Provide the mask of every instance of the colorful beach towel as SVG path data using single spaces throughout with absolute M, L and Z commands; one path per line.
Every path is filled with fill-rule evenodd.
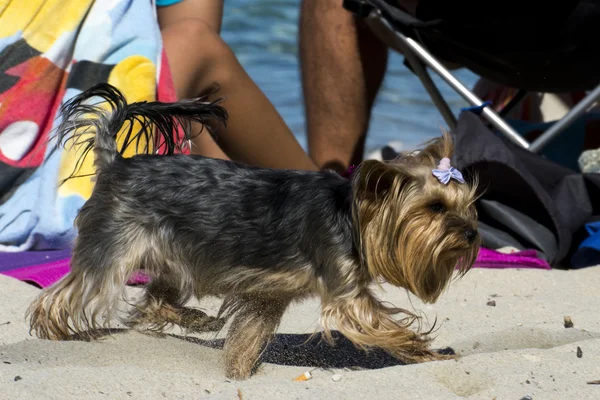
M 57 150 L 49 135 L 56 122 L 58 108 L 73 96 L 99 82 L 108 82 L 121 90 L 129 102 L 147 100 L 174 101 L 175 94 L 163 49 L 153 0 L 112 0 L 108 1 L 80 0 L 0 0 L 0 252 L 19 252 L 30 250 L 64 249 L 70 247 L 76 234 L 73 224 L 77 212 L 90 195 L 93 187 L 90 175 L 93 171 L 93 156 L 86 157 L 78 173 L 79 177 L 59 186 L 59 182 L 71 174 L 80 155 L 79 149 Z M 138 149 L 129 149 L 124 156 L 133 155 Z

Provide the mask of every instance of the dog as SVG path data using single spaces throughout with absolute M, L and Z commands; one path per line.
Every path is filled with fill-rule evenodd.
M 435 302 L 454 275 L 463 276 L 475 262 L 480 240 L 477 233 L 476 180 L 467 183 L 459 172 L 448 164 L 453 150 L 451 135 L 445 133 L 416 152 L 402 156 L 392 162 L 364 161 L 347 178 L 330 171 L 314 172 L 258 168 L 228 161 L 176 153 L 178 132 L 183 131 L 185 143 L 193 138 L 191 121 L 203 123 L 214 135 L 219 124 L 226 123 L 227 113 L 218 101 L 142 102 L 128 104 L 119 90 L 107 84 L 99 84 L 79 94 L 63 106 L 56 136 L 60 145 L 71 140 L 93 151 L 96 181 L 92 195 L 79 211 L 75 224 L 78 233 L 73 247 L 70 273 L 53 286 L 44 290 L 28 309 L 31 328 L 40 338 L 56 340 L 90 339 L 114 317 L 129 276 L 140 269 L 152 278 L 141 299 L 124 318 L 128 326 L 163 328 L 171 323 L 220 329 L 225 321 L 231 322 L 224 345 L 226 377 L 233 379 L 249 379 L 285 311 L 291 303 L 313 296 L 320 297 L 322 334 L 330 342 L 335 328 L 361 349 L 381 348 L 407 364 L 452 357 L 432 351 L 430 333 L 411 328 L 421 318 L 409 311 L 384 304 L 373 294 L 373 285 L 384 281 L 409 291 L 427 303 Z M 166 155 L 141 154 L 125 158 L 117 147 L 116 134 L 128 126 L 127 136 L 145 136 L 166 145 Z M 224 299 L 216 318 L 184 307 L 187 300 L 212 295 Z M 139 127 L 136 134 L 131 133 L 135 122 Z

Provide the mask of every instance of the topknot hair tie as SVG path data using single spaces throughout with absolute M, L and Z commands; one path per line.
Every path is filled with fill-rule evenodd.
M 447 185 L 451 179 L 454 179 L 460 183 L 465 183 L 462 173 L 455 168 L 451 166 L 449 158 L 442 158 L 437 168 L 432 170 L 433 174 L 442 184 Z

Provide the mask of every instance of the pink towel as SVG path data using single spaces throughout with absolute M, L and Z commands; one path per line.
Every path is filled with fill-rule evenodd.
M 68 258 L 26 267 L 22 267 L 7 271 L 3 271 L 2 274 L 18 279 L 18 280 L 31 282 L 43 288 L 50 286 L 55 282 L 59 280 L 70 271 L 69 263 L 70 259 Z
M 539 258 L 535 250 L 528 250 L 507 254 L 484 248 L 481 248 L 475 265 L 476 268 L 533 268 L 550 270 L 551 266 L 544 260 Z
M 10 276 L 19 280 L 24 281 L 31 282 L 43 288 L 49 287 L 70 272 L 70 259 L 68 258 L 42 264 L 19 268 L 7 271 L 1 272 L 4 275 Z M 128 284 L 133 285 L 145 284 L 149 282 L 148 276 L 140 272 L 136 272 L 129 279 Z
M 545 261 L 539 258 L 535 250 L 527 250 L 509 254 L 505 254 L 492 250 L 481 248 L 474 268 L 530 268 L 551 270 L 551 266 Z M 19 268 L 12 270 L 2 272 L 2 274 L 24 281 L 28 281 L 36 284 L 43 288 L 50 286 L 60 279 L 70 271 L 69 263 L 70 259 L 65 259 L 57 260 L 42 264 Z M 133 285 L 143 285 L 150 281 L 149 277 L 141 272 L 137 272 L 129 279 L 128 284 Z

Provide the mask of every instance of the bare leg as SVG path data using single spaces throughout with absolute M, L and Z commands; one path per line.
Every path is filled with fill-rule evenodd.
M 158 9 L 159 21 L 165 47 L 179 97 L 183 98 L 194 97 L 216 83 L 221 88 L 215 97 L 225 97 L 224 106 L 229 114 L 228 128 L 219 130 L 219 147 L 215 146 L 206 135 L 199 135 L 195 144 L 202 154 L 222 158 L 226 158 L 225 153 L 233 159 L 253 165 L 276 168 L 291 168 L 309 170 L 317 169 L 296 139 L 274 107 L 245 71 L 231 50 L 219 35 L 215 20 L 219 12 L 204 12 L 205 8 L 212 3 L 201 0 L 187 0 L 172 6 Z M 212 20 L 206 21 L 206 15 L 213 15 Z
M 234 307 L 237 309 L 233 322 L 226 339 L 224 348 L 225 354 L 226 376 L 232 379 L 247 379 L 251 374 L 262 353 L 278 326 L 281 318 L 289 303 L 287 300 L 273 300 L 249 298 L 238 298 Z
M 300 57 L 307 124 L 307 132 L 310 155 L 320 168 L 332 168 L 340 172 L 346 171 L 350 164 L 357 164 L 362 160 L 365 141 L 373 104 L 386 70 L 388 53 L 387 48 L 365 27 L 357 23 L 352 14 L 344 9 L 340 0 L 304 0 L 302 4 L 300 23 Z

